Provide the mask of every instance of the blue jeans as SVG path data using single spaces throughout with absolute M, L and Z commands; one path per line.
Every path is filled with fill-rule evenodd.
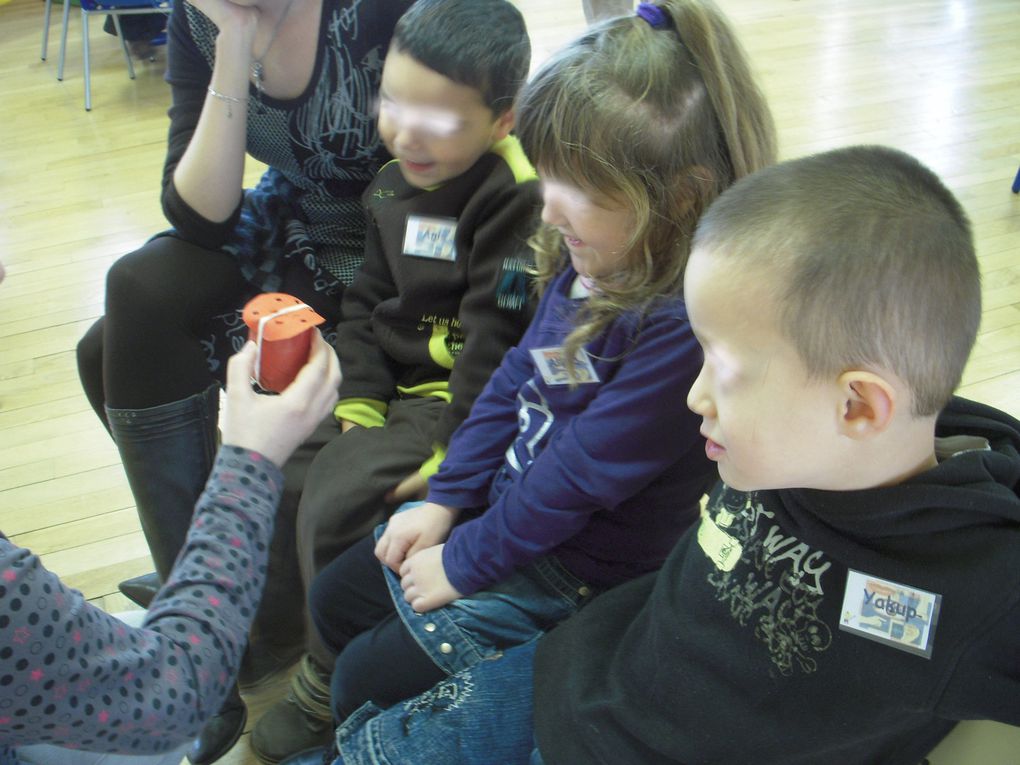
M 520 568 L 506 579 L 472 595 L 458 599 L 438 609 L 422 614 L 416 612 L 405 600 L 398 576 L 383 565 L 384 573 L 395 608 L 408 631 L 438 667 L 452 676 L 480 661 L 496 657 L 504 650 L 534 639 L 575 613 L 597 593 L 596 588 L 588 586 L 564 568 L 555 557 L 546 556 Z M 375 538 L 381 537 L 385 524 L 376 528 Z M 407 503 L 400 510 L 420 503 Z
M 410 763 L 443 763 L 447 765 L 542 765 L 534 743 L 532 708 L 532 670 L 536 639 L 478 663 L 441 682 L 428 692 L 383 711 L 370 703 L 361 707 L 337 729 L 336 740 L 340 756 L 333 765 L 406 765 Z

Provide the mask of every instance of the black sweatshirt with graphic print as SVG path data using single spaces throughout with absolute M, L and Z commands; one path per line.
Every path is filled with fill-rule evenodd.
M 938 419 L 937 452 L 951 452 L 935 467 L 896 486 L 849 492 L 790 490 L 743 493 L 718 486 L 699 524 L 684 536 L 660 571 L 608 592 L 541 641 L 536 661 L 535 719 L 538 746 L 547 765 L 693 763 L 817 764 L 868 763 L 916 765 L 960 719 L 991 719 L 1020 726 L 1020 423 L 998 410 L 955 398 Z

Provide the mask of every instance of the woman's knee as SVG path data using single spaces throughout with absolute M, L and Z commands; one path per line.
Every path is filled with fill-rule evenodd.
M 161 236 L 150 240 L 140 248 L 118 259 L 107 273 L 107 314 L 130 317 L 136 314 L 146 316 L 165 311 L 174 316 L 189 316 L 197 306 L 223 308 L 244 289 L 244 282 L 236 263 L 227 253 L 207 250 L 173 236 Z
M 166 283 L 163 277 L 164 268 L 160 261 L 162 252 L 165 248 L 150 241 L 137 250 L 123 256 L 113 263 L 107 273 L 106 284 L 106 313 L 117 320 L 126 319 L 131 320 L 135 315 L 144 316 L 163 309 L 161 295 Z
M 76 348 L 76 358 L 79 377 L 83 390 L 90 405 L 104 425 L 109 429 L 105 411 L 106 397 L 103 363 L 103 334 L 104 319 L 102 317 L 90 327 L 79 341 Z
M 86 387 L 96 387 L 101 388 L 102 384 L 103 330 L 104 320 L 101 316 L 83 335 L 76 346 L 76 358 L 79 375 Z

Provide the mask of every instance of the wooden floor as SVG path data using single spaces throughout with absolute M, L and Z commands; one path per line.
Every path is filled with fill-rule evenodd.
M 79 21 L 73 17 L 65 82 L 55 81 L 60 14 L 55 14 L 49 61 L 38 58 L 44 6 L 40 0 L 15 0 L 0 7 L 0 256 L 9 276 L 0 289 L 0 530 L 43 556 L 47 565 L 100 606 L 115 611 L 128 605 L 115 591 L 118 580 L 151 569 L 117 454 L 80 393 L 73 351 L 78 338 L 102 311 L 104 273 L 113 260 L 165 226 L 157 201 L 170 95 L 162 79 L 163 59 L 137 65 L 138 79 L 129 81 L 118 45 L 93 22 L 93 111 L 84 112 Z M 1016 50 L 1017 0 L 719 0 L 740 30 L 775 111 L 784 158 L 854 143 L 884 143 L 911 152 L 940 174 L 972 215 L 983 272 L 985 305 L 982 330 L 960 392 L 1020 416 L 1020 199 L 1008 188 L 1020 162 L 1020 58 Z M 530 24 L 537 61 L 583 28 L 580 3 L 518 0 Z M 245 740 L 222 763 L 255 763 Z M 280 688 L 253 699 L 253 719 Z

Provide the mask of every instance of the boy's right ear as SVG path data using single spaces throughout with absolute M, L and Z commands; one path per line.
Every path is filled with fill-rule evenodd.
M 891 423 L 897 408 L 897 393 L 895 387 L 881 375 L 865 370 L 852 370 L 842 373 L 837 381 L 841 396 L 841 411 L 839 421 L 839 429 L 841 434 L 856 440 L 861 440 L 884 432 Z
M 494 123 L 492 137 L 492 142 L 496 143 L 506 138 L 514 127 L 516 116 L 515 108 L 513 106 L 505 112 L 497 117 Z

